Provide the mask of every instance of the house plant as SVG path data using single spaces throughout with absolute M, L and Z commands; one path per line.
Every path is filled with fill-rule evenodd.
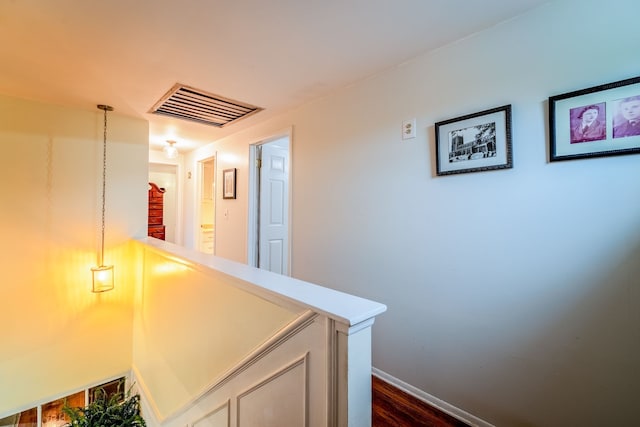
M 63 409 L 64 413 L 68 416 L 71 422 L 66 424 L 65 427 L 146 427 L 146 424 L 140 413 L 140 398 L 139 394 L 131 394 L 131 389 L 126 393 L 119 391 L 110 395 L 103 389 L 96 389 L 93 400 L 84 408 L 73 408 L 65 405 Z

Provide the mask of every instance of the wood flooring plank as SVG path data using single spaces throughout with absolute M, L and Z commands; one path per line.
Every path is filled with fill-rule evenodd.
M 448 414 L 441 411 L 373 375 L 372 378 L 372 427 L 470 427 L 469 425 Z

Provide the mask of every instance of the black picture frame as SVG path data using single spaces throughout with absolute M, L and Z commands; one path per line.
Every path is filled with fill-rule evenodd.
M 640 76 L 549 97 L 549 162 L 640 153 Z M 635 125 L 631 124 L 637 118 Z
M 511 106 L 510 104 L 446 120 L 435 123 L 436 172 L 438 176 L 454 174 L 486 171 L 513 168 L 511 118 Z
M 236 199 L 236 168 L 227 169 L 223 170 L 223 199 Z

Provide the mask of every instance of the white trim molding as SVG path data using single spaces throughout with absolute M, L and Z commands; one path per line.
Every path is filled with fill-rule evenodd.
M 377 377 L 387 382 L 403 391 L 456 418 L 468 424 L 472 427 L 495 427 L 494 425 L 471 414 L 434 396 L 427 393 L 379 369 L 372 367 L 372 374 Z

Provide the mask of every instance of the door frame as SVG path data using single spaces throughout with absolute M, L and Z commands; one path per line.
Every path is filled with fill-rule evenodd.
M 287 237 L 288 242 L 287 265 L 287 270 L 284 274 L 291 277 L 292 265 L 292 191 L 293 186 L 292 177 L 293 158 L 292 151 L 292 143 L 293 133 L 291 127 L 258 140 L 249 145 L 249 181 L 248 206 L 248 228 L 247 257 L 248 265 L 258 268 L 259 240 L 259 213 L 260 193 L 259 189 L 260 179 L 260 174 L 257 162 L 257 154 L 259 146 L 269 143 L 282 138 L 287 138 L 289 155 L 288 171 L 288 183 L 287 208 L 288 212 Z
M 150 159 L 148 163 L 148 167 L 147 176 L 156 166 L 160 168 L 167 167 L 175 167 L 176 185 L 176 192 L 175 221 L 176 221 L 174 234 L 176 244 L 183 245 L 184 240 L 183 221 L 183 193 L 182 189 L 184 184 L 182 178 L 182 159 L 178 162 L 168 162 L 158 156 L 152 157 L 150 154 Z
M 195 202 L 196 220 L 194 224 L 194 249 L 199 252 L 200 251 L 202 215 L 201 203 L 202 193 L 204 189 L 202 184 L 204 176 L 204 162 L 213 161 L 214 168 L 213 181 L 214 195 L 212 193 L 214 210 L 214 228 L 215 226 L 217 203 L 216 203 L 217 183 L 217 174 L 218 166 L 217 162 L 218 158 L 216 151 L 212 155 L 196 160 L 197 168 Z M 216 253 L 216 235 L 214 230 L 213 251 L 214 256 Z

